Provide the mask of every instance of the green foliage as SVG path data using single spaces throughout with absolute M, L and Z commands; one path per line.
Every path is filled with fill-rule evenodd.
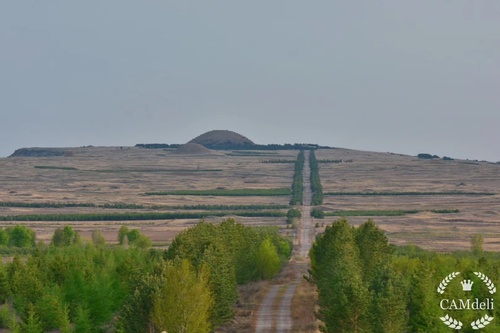
M 22 331 L 25 333 L 42 333 L 44 332 L 40 321 L 36 315 L 33 306 L 30 306 L 28 312 L 27 317 L 24 321 L 22 325 Z
M 154 296 L 152 318 L 155 325 L 160 331 L 175 332 L 182 332 L 205 333 L 211 331 L 211 325 L 209 319 L 213 302 L 209 285 L 208 272 L 202 267 L 197 273 L 191 266 L 188 260 L 184 259 L 177 264 L 166 263 L 164 273 L 164 282 L 161 286 L 160 290 Z
M 5 270 L 3 264 L 0 263 L 0 304 L 4 304 L 7 300 L 11 294 L 10 286 L 9 283 L 6 271 Z
M 312 195 L 311 205 L 315 206 L 323 204 L 323 192 L 319 172 L 319 165 L 317 160 L 315 154 L 314 150 L 311 150 L 309 155 L 310 171 L 310 176 Z
M 59 288 L 54 287 L 52 290 L 44 290 L 40 298 L 36 301 L 35 308 L 37 314 L 40 319 L 41 326 L 45 332 L 54 329 L 59 328 L 63 315 L 63 311 L 62 296 Z
M 0 247 L 4 246 L 8 246 L 9 242 L 9 235 L 6 230 L 5 230 L 2 228 L 0 228 Z
M 87 308 L 83 306 L 79 305 L 78 305 L 75 312 L 74 321 L 74 333 L 92 333 L 96 331 L 94 326 L 91 320 L 89 312 Z
M 457 195 L 459 196 L 463 195 L 468 196 L 485 196 L 496 195 L 496 193 L 490 192 L 473 192 L 453 191 L 435 192 L 413 191 L 400 192 L 392 191 L 388 191 L 386 192 L 328 192 L 323 195 L 332 196 L 453 196 Z
M 32 230 L 22 225 L 17 225 L 13 227 L 7 227 L 6 232 L 8 235 L 9 242 L 9 246 L 14 247 L 33 247 L 35 244 L 35 232 Z
M 458 209 L 435 209 L 431 210 L 432 213 L 441 214 L 451 214 L 458 213 L 461 211 Z
M 102 246 L 106 244 L 106 241 L 102 232 L 103 231 L 97 230 L 93 230 L 92 235 L 92 243 L 97 246 Z
M 369 304 L 368 290 L 363 280 L 363 272 L 359 249 L 356 245 L 354 232 L 346 220 L 342 219 L 327 227 L 324 233 L 318 236 L 310 251 L 311 263 L 311 279 L 316 283 L 318 290 L 318 303 L 320 307 L 318 317 L 324 324 L 323 331 L 328 332 L 365 332 L 369 324 L 367 316 Z
M 128 230 L 128 228 L 124 226 L 123 225 L 119 231 L 119 238 L 123 237 L 122 240 L 121 244 L 125 243 L 125 237 L 127 240 L 129 245 L 135 246 L 139 248 L 147 248 L 152 246 L 151 240 L 137 229 Z M 125 231 L 127 231 L 126 235 Z
M 483 253 L 484 237 L 480 234 L 476 234 L 471 237 L 471 250 L 473 254 L 477 256 L 482 254 Z
M 473 271 L 483 271 L 491 280 L 496 281 L 500 278 L 499 262 L 500 257 L 498 253 L 482 252 L 480 257 L 471 252 L 464 251 L 448 254 L 437 253 L 420 249 L 414 246 L 395 247 L 390 245 L 384 233 L 370 220 L 356 228 L 351 227 L 345 219 L 341 219 L 325 229 L 324 233 L 318 236 L 310 252 L 311 261 L 310 280 L 316 284 L 318 291 L 318 304 L 320 308 L 316 315 L 324 323 L 323 332 L 362 332 L 385 333 L 414 332 L 418 333 L 431 332 L 448 332 L 449 328 L 442 323 L 438 316 L 445 313 L 439 308 L 440 295 L 435 291 L 441 280 L 451 272 L 461 271 L 464 279 L 475 279 Z M 487 289 L 482 295 L 480 289 L 472 290 L 473 295 L 467 295 L 456 280 L 448 285 L 447 292 L 453 293 L 457 298 L 490 296 Z M 465 323 L 470 322 L 475 318 L 473 314 L 464 313 L 460 319 Z M 496 332 L 500 327 L 500 323 L 492 322 L 487 329 Z M 497 315 L 499 310 L 495 310 L 489 315 Z M 470 328 L 464 328 L 468 333 Z
M 157 212 L 149 212 L 111 213 L 77 214 L 36 214 L 22 215 L 0 216 L 0 221 L 112 221 L 143 220 L 187 219 L 199 219 L 209 216 L 219 216 L 221 217 L 231 215 L 250 217 L 284 217 L 286 213 L 279 211 L 237 211 L 233 212 L 227 211 L 221 212 L 173 212 L 169 213 Z
M 292 223 L 293 223 L 295 219 L 297 219 L 301 218 L 301 212 L 297 209 L 289 209 L 287 213 L 287 223 L 291 224 Z
M 77 244 L 80 242 L 80 237 L 78 232 L 74 231 L 72 227 L 70 226 L 66 226 L 62 229 L 58 227 L 54 232 L 52 239 L 51 244 L 55 246 L 67 246 Z
M 326 212 L 324 216 L 345 216 L 343 217 L 350 216 L 403 216 L 409 214 L 415 214 L 421 212 L 418 210 L 349 210 L 345 211 L 340 211 Z
M 11 313 L 10 313 L 8 305 L 4 305 L 0 306 L 0 328 L 7 328 L 11 319 Z
M 120 245 L 124 245 L 124 242 L 126 237 L 128 238 L 129 229 L 127 226 L 123 225 L 124 226 L 121 226 L 118 232 L 118 241 Z
M 292 197 L 289 205 L 302 205 L 303 201 L 303 170 L 305 161 L 304 152 L 302 149 L 299 153 L 295 162 L 294 172 L 294 176 L 292 184 Z
M 233 318 L 234 314 L 233 305 L 238 297 L 236 275 L 236 269 L 233 263 L 228 259 L 227 247 L 221 243 L 215 243 L 210 245 L 204 254 L 202 266 L 204 265 L 210 271 L 209 280 L 210 287 L 213 293 L 214 303 L 210 315 L 210 319 L 215 327 L 226 322 Z
M 418 158 L 423 159 L 439 159 L 439 156 L 426 153 L 421 153 L 417 155 Z
M 268 237 L 262 241 L 259 247 L 257 255 L 257 275 L 264 279 L 270 279 L 274 277 L 279 271 L 281 267 L 281 262 L 276 248 Z
M 318 163 L 334 164 L 347 163 L 351 163 L 354 161 L 351 159 L 348 160 L 338 159 L 333 160 L 329 159 L 320 159 L 322 160 L 317 160 Z
M 230 210 L 268 210 L 287 209 L 289 205 L 277 205 L 273 204 L 267 205 L 260 204 L 252 205 L 209 205 L 205 204 L 193 205 L 174 205 L 170 206 L 162 205 L 147 205 L 123 203 L 107 203 L 103 204 L 87 203 L 50 202 L 0 202 L 0 207 L 10 207 L 33 208 L 65 208 L 84 207 L 110 209 L 131 209 L 129 210 L 137 209 L 160 210 L 206 210 L 210 211 L 217 210 L 221 211 Z
M 289 164 L 296 163 L 296 161 L 295 160 L 277 159 L 272 159 L 268 160 L 264 160 L 260 161 L 260 163 L 275 164 Z
M 352 210 L 325 212 L 323 216 L 345 216 L 343 217 L 352 216 L 404 216 L 410 214 L 415 214 L 426 211 L 424 210 L 419 210 L 410 209 L 406 210 Z M 436 214 L 444 214 L 457 213 L 460 211 L 457 209 L 435 209 L 429 211 Z
M 290 190 L 286 188 L 273 188 L 271 189 L 224 189 L 202 190 L 181 190 L 175 191 L 153 192 L 148 192 L 144 194 L 148 195 L 182 195 L 205 196 L 286 196 L 290 195 Z
M 325 217 L 325 214 L 323 210 L 315 207 L 315 208 L 312 209 L 310 215 L 315 218 L 322 219 Z
M 118 320 L 118 328 L 122 330 L 125 333 L 146 332 L 151 325 L 151 316 L 153 309 L 154 296 L 160 292 L 161 288 L 164 283 L 163 278 L 160 274 L 148 274 L 136 280 L 129 295 L 120 312 L 120 316 Z
M 187 259 L 199 270 L 203 266 L 210 270 L 209 282 L 215 302 L 210 318 L 211 323 L 215 326 L 228 320 L 233 316 L 232 306 L 236 300 L 237 292 L 236 285 L 263 278 L 262 274 L 265 270 L 259 271 L 258 265 L 262 265 L 266 263 L 264 255 L 259 258 L 259 249 L 262 243 L 267 239 L 266 246 L 270 242 L 274 248 L 274 253 L 278 255 L 277 265 L 279 270 L 282 262 L 286 261 L 291 255 L 291 245 L 290 241 L 280 236 L 276 228 L 263 227 L 257 228 L 247 227 L 231 219 L 227 219 L 218 225 L 201 221 L 194 227 L 185 230 L 178 234 L 165 254 L 165 258 L 170 260 Z
M 34 168 L 39 169 L 47 169 L 64 170 L 69 170 L 71 171 L 78 170 L 77 168 L 71 167 L 52 166 L 45 166 L 41 165 L 39 166 L 34 166 Z

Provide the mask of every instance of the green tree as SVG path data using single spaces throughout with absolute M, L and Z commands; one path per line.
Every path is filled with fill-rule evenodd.
M 102 232 L 103 231 L 98 230 L 94 230 L 92 233 L 92 243 L 97 246 L 101 246 L 105 245 L 106 241 Z
M 0 229 L 0 246 L 8 246 L 9 242 L 9 236 L 5 229 L 1 228 Z
M 198 274 L 194 270 L 191 266 L 188 260 L 183 260 L 176 264 L 166 263 L 164 277 L 165 275 L 165 281 L 159 293 L 155 294 L 152 317 L 155 326 L 162 331 L 185 333 L 206 333 L 211 331 L 211 327 L 209 318 L 213 304 L 213 299 L 210 290 L 208 274 L 203 267 Z
M 84 306 L 80 305 L 78 306 L 77 306 L 74 318 L 74 333 L 92 333 L 96 330 L 94 330 L 94 326 L 90 318 L 89 312 Z
M 72 333 L 73 331 L 70 320 L 69 315 L 69 310 L 67 306 L 63 306 L 63 307 L 60 314 L 59 321 L 59 327 L 60 333 Z
M 40 321 L 36 315 L 34 307 L 31 304 L 28 310 L 28 312 L 27 317 L 21 325 L 23 333 L 43 333 L 44 331 L 42 327 L 42 325 Z
M 127 237 L 129 232 L 129 228 L 127 226 L 123 225 L 124 226 L 121 226 L 118 232 L 118 240 L 120 245 L 124 245 L 124 241 L 126 237 Z
M 257 272 L 258 276 L 264 279 L 269 279 L 273 277 L 279 272 L 281 265 L 281 261 L 276 248 L 269 238 L 267 238 L 263 241 L 262 241 L 259 247 L 257 255 Z
M 368 291 L 363 279 L 359 250 L 354 241 L 354 232 L 345 219 L 341 219 L 326 228 L 324 233 L 319 236 L 310 251 L 311 263 L 311 280 L 316 283 L 318 290 L 318 302 L 320 309 L 317 316 L 324 323 L 323 332 L 350 332 L 354 333 L 365 332 L 369 326 L 367 321 L 368 297 Z
M 289 209 L 287 213 L 287 223 L 291 224 L 292 223 L 293 223 L 295 219 L 299 219 L 301 216 L 301 212 L 297 209 Z
M 137 229 L 131 229 L 127 234 L 128 240 L 130 245 L 136 244 L 135 243 L 138 238 L 139 240 L 139 238 L 141 234 L 139 230 Z
M 118 327 L 125 333 L 148 332 L 151 325 L 151 316 L 153 309 L 154 296 L 159 293 L 164 282 L 162 277 L 158 274 L 156 275 L 147 275 L 139 279 L 135 284 L 131 293 L 123 305 L 118 322 Z
M 11 294 L 9 282 L 7 276 L 7 274 L 2 263 L 0 261 L 0 304 L 1 304 L 5 303 L 10 296 Z
M 474 234 L 471 239 L 471 251 L 472 251 L 474 255 L 481 255 L 483 252 L 484 239 L 482 235 L 480 234 Z
M 384 233 L 381 229 L 377 227 L 373 220 L 370 219 L 358 227 L 355 232 L 355 241 L 360 253 L 360 257 L 363 270 L 364 279 L 366 283 L 370 283 L 375 275 L 375 270 L 381 267 L 385 267 L 390 264 L 392 250 Z
M 57 228 L 54 232 L 51 243 L 55 246 L 68 246 L 73 244 L 77 244 L 80 242 L 80 238 L 79 233 L 74 230 L 71 226 L 66 226 L 63 228 Z
M 37 313 L 44 331 L 49 331 L 55 329 L 59 327 L 62 309 L 61 298 L 60 294 L 58 290 L 49 290 L 42 295 L 37 301 L 35 305 L 36 314 Z
M 138 248 L 144 249 L 152 246 L 152 243 L 149 237 L 145 236 L 144 234 L 140 234 L 133 244 L 134 245 Z M 124 243 L 125 245 L 125 240 Z
M 213 326 L 216 327 L 234 317 L 234 313 L 233 306 L 238 297 L 236 277 L 235 267 L 232 262 L 230 255 L 222 242 L 216 242 L 209 247 L 205 253 L 204 258 L 204 264 L 210 269 L 209 281 L 214 299 L 214 304 L 210 318 Z
M 400 333 L 406 331 L 408 319 L 406 305 L 407 292 L 402 283 L 402 277 L 390 268 L 382 268 L 373 274 L 376 275 L 372 278 L 371 293 L 372 304 L 369 315 L 369 319 L 372 324 L 374 333 Z
M 7 228 L 6 231 L 9 237 L 9 246 L 20 247 L 33 247 L 35 244 L 35 232 L 32 230 L 22 225 L 15 225 L 17 226 Z

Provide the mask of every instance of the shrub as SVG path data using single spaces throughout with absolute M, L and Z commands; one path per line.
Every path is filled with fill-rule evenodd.
M 315 218 L 322 219 L 326 216 L 325 215 L 324 211 L 319 208 L 313 208 L 311 212 L 311 216 Z
M 297 209 L 289 209 L 287 213 L 287 223 L 291 224 L 292 222 L 293 224 L 294 219 L 302 217 L 301 216 L 301 212 Z

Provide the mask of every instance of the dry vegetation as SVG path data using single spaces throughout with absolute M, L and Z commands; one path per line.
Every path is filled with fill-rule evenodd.
M 169 150 L 153 149 L 144 149 L 132 147 L 90 147 L 72 149 L 74 154 L 70 157 L 51 157 L 47 158 L 21 157 L 0 159 L 0 202 L 48 202 L 105 204 L 118 203 L 167 206 L 209 204 L 226 205 L 276 204 L 287 205 L 289 200 L 287 196 L 269 197 L 261 196 L 225 197 L 205 196 L 145 196 L 145 192 L 186 190 L 235 189 L 257 189 L 290 188 L 293 175 L 293 164 L 262 164 L 260 156 L 228 156 L 226 151 L 212 155 L 188 154 L 176 154 Z M 124 223 L 141 229 L 156 243 L 167 243 L 181 230 L 198 222 L 194 220 L 177 220 L 118 222 L 95 222 L 70 223 L 85 237 L 90 235 L 93 229 L 101 229 L 108 241 L 116 241 L 117 230 Z M 0 207 L 0 215 L 118 212 L 123 213 L 126 209 L 121 210 L 85 207 L 44 208 Z M 34 228 L 40 240 L 48 240 L 56 227 L 66 224 L 63 222 L 22 222 Z M 286 226 L 284 218 L 237 218 L 249 224 Z M 282 158 L 292 159 L 296 157 L 297 151 L 283 151 L 272 155 Z M 12 222 L 6 222 L 1 225 L 7 225 Z
M 272 204 L 287 205 L 290 198 L 284 196 L 254 196 L 232 197 L 204 196 L 145 196 L 145 192 L 186 190 L 237 189 L 266 189 L 290 187 L 293 175 L 293 163 L 263 163 L 261 154 L 234 154 L 230 151 L 219 151 L 215 154 L 174 154 L 173 150 L 111 147 L 71 148 L 72 156 L 38 158 L 22 157 L 0 159 L 0 202 L 48 202 L 109 204 L 116 203 L 175 206 L 180 205 L 214 204 L 231 205 Z M 325 196 L 321 208 L 326 212 L 338 210 L 421 210 L 426 212 L 394 217 L 374 217 L 375 221 L 387 232 L 392 242 L 399 244 L 413 243 L 428 248 L 447 251 L 468 248 L 471 235 L 481 233 L 485 238 L 485 250 L 500 250 L 500 194 L 489 196 L 446 195 L 424 196 Z M 393 154 L 334 149 L 317 151 L 318 160 L 343 160 L 351 163 L 320 163 L 320 175 L 324 192 L 497 192 L 500 187 L 500 165 L 468 161 L 421 160 L 415 157 Z M 196 220 L 166 220 L 158 221 L 125 222 L 135 227 L 139 227 L 157 243 L 167 243 L 182 229 L 197 222 Z M 0 215 L 104 212 L 103 208 L 80 207 L 44 208 L 0 207 Z M 115 241 L 120 222 L 72 223 L 85 237 L 95 228 L 101 229 L 109 241 Z M 40 239 L 48 240 L 53 230 L 65 222 L 25 223 L 35 228 Z M 283 218 L 238 218 L 247 224 L 285 226 Z M 296 158 L 297 151 L 271 151 L 273 159 L 292 160 Z M 434 209 L 460 209 L 457 214 L 436 214 L 427 211 Z M 361 224 L 367 217 L 348 217 L 352 224 Z M 106 209 L 105 212 L 123 212 L 127 210 Z M 319 222 L 330 223 L 333 216 Z
M 490 192 L 496 194 L 491 196 L 449 195 L 415 196 L 331 196 L 325 195 L 323 208 L 325 212 L 337 210 L 412 210 L 457 209 L 461 212 L 454 214 L 435 214 L 428 211 L 399 217 L 374 217 L 375 222 L 388 233 L 389 239 L 396 244 L 405 244 L 412 243 L 429 249 L 448 251 L 470 248 L 469 240 L 473 234 L 480 233 L 485 236 L 485 250 L 500 251 L 500 196 L 497 192 L 500 187 L 500 165 L 491 163 L 456 160 L 452 161 L 434 160 L 423 160 L 415 157 L 384 153 L 365 152 L 340 149 L 334 150 L 321 150 L 317 152 L 318 159 L 342 160 L 352 160 L 352 163 L 320 164 L 320 174 L 324 192 Z M 358 225 L 365 221 L 367 217 L 347 217 L 352 224 Z M 320 222 L 330 223 L 334 218 L 329 217 Z

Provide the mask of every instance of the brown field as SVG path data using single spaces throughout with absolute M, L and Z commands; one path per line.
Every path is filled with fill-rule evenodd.
M 325 196 L 323 207 L 325 211 L 342 210 L 424 210 L 424 212 L 395 217 L 373 217 L 374 221 L 386 231 L 390 240 L 397 244 L 407 244 L 411 243 L 427 248 L 442 251 L 450 251 L 470 248 L 470 236 L 479 232 L 485 237 L 485 250 L 500 251 L 500 196 L 498 192 L 500 188 L 500 164 L 459 160 L 450 161 L 438 160 L 425 160 L 414 157 L 394 154 L 356 151 L 341 149 L 317 151 L 317 159 L 334 159 L 352 160 L 352 163 L 330 164 L 324 163 L 320 164 L 320 174 L 324 192 L 450 192 L 454 191 L 467 192 L 491 192 L 497 194 L 492 196 L 447 195 L 425 196 Z M 460 209 L 458 214 L 437 214 L 427 211 L 433 209 Z M 367 217 L 347 217 L 350 222 L 357 225 L 367 220 Z M 319 223 L 335 220 L 329 217 Z
M 247 204 L 288 204 L 290 197 L 253 196 L 237 197 L 203 196 L 145 196 L 144 192 L 201 189 L 282 188 L 292 186 L 293 164 L 272 164 L 259 162 L 270 159 L 295 159 L 297 151 L 267 151 L 258 156 L 232 156 L 230 151 L 199 155 L 183 155 L 160 149 L 144 149 L 132 147 L 88 147 L 71 149 L 73 156 L 40 158 L 22 157 L 0 159 L 0 202 L 68 202 L 101 204 L 118 203 L 173 206 L 178 205 L 217 204 L 230 205 Z M 317 159 L 337 159 L 352 160 L 352 163 L 320 164 L 320 173 L 324 192 L 397 191 L 413 191 L 436 192 L 442 191 L 495 192 L 495 196 L 325 196 L 323 207 L 324 211 L 341 210 L 403 210 L 460 209 L 457 214 L 438 214 L 427 211 L 404 216 L 373 218 L 387 233 L 391 241 L 397 244 L 413 243 L 428 248 L 445 251 L 469 248 L 469 240 L 472 234 L 483 233 L 486 250 L 500 250 L 500 196 L 497 192 L 500 187 L 500 165 L 483 162 L 428 160 L 394 154 L 356 151 L 343 149 L 317 150 Z M 54 229 L 69 223 L 87 239 L 95 228 L 102 230 L 108 241 L 115 242 L 117 230 L 124 224 L 139 228 L 157 244 L 168 244 L 179 231 L 197 222 L 197 220 L 162 220 L 156 221 L 72 222 L 2 222 L 0 226 L 22 223 L 34 228 L 40 240 L 49 241 Z M 59 213 L 125 212 L 128 210 L 78 207 L 74 208 L 26 208 L 0 207 L 0 215 Z M 283 218 L 237 218 L 244 223 L 254 225 L 277 225 L 290 234 Z M 72 167 L 79 170 L 39 169 L 34 166 Z M 369 217 L 347 217 L 354 225 L 364 221 Z M 328 217 L 314 222 L 329 224 L 336 217 Z M 217 222 L 223 218 L 212 218 Z
M 72 148 L 73 157 L 21 157 L 0 159 L 0 202 L 57 202 L 102 204 L 111 203 L 119 203 L 169 206 L 207 204 L 233 205 L 274 204 L 287 205 L 290 198 L 286 196 L 271 197 L 255 196 L 233 197 L 209 196 L 147 196 L 143 193 L 158 191 L 256 188 L 260 189 L 273 188 L 286 188 L 291 186 L 293 175 L 293 164 L 276 164 L 260 163 L 261 160 L 276 159 L 296 159 L 296 151 L 269 152 L 261 156 L 230 156 L 221 151 L 211 155 L 183 155 L 160 149 L 144 149 L 132 147 L 90 147 L 86 148 Z M 108 242 L 116 242 L 117 232 L 121 225 L 125 224 L 132 228 L 139 228 L 156 243 L 169 243 L 178 232 L 191 225 L 196 224 L 197 220 L 177 220 L 152 221 L 72 222 L 0 222 L 0 226 L 6 226 L 15 223 L 23 224 L 33 228 L 37 234 L 37 238 L 49 242 L 55 228 L 69 223 L 85 238 L 90 238 L 93 229 L 102 230 Z M 79 213 L 118 212 L 123 213 L 132 210 L 79 207 L 57 208 L 34 208 L 0 207 L 0 215 Z M 284 218 L 247 218 L 238 217 L 239 221 L 254 225 L 269 225 L 286 226 Z M 39 169 L 34 166 L 45 166 L 75 168 L 79 170 Z M 212 219 L 218 221 L 223 218 Z

